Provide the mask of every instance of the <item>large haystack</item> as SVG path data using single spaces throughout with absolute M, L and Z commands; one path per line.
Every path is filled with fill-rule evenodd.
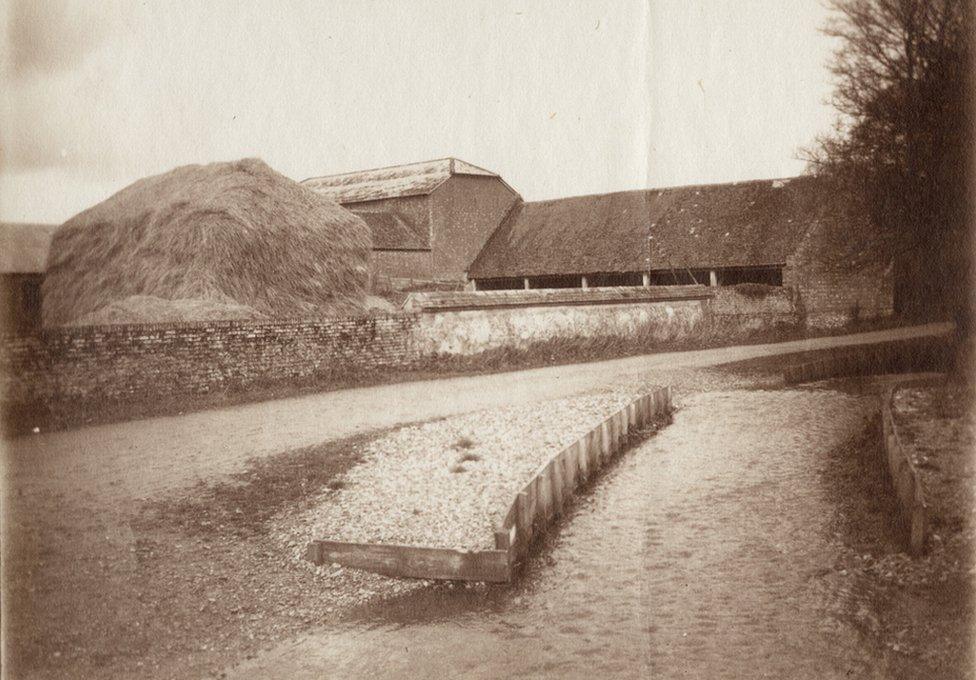
M 369 229 L 362 220 L 331 201 L 272 170 L 260 160 L 248 159 L 236 162 L 186 166 L 138 181 L 106 200 L 72 218 L 59 228 L 52 239 L 43 289 L 43 319 L 46 326 L 96 321 L 117 323 L 197 319 L 211 311 L 213 317 L 276 318 L 314 317 L 360 311 L 365 303 L 371 245 Z

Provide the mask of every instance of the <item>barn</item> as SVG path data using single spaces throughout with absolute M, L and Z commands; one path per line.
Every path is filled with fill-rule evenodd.
M 0 226 L 0 330 L 22 332 L 41 327 L 41 287 L 44 277 L 46 259 L 52 236 L 58 225 L 2 222 Z
M 865 215 L 840 209 L 824 184 L 813 176 L 796 178 L 633 191 L 533 202 L 519 202 L 494 232 L 467 272 L 475 290 L 700 284 L 718 286 L 748 283 L 791 288 L 811 325 L 835 325 L 856 318 L 874 318 L 891 314 L 893 294 L 890 261 Z
M 496 173 L 453 158 L 305 179 L 303 185 L 362 217 L 373 237 L 370 269 L 372 291 L 441 285 L 478 290 L 581 288 L 702 284 L 713 286 L 756 284 L 786 289 L 809 325 L 828 326 L 891 315 L 894 301 L 892 256 L 864 212 L 841 206 L 827 186 L 814 176 L 632 191 L 528 202 Z M 4 327 L 31 328 L 39 317 L 40 287 L 53 225 L 4 225 L 0 233 Z
M 454 158 L 436 160 L 307 179 L 302 182 L 306 187 L 329 198 L 362 217 L 370 227 L 373 235 L 372 271 L 375 289 L 387 286 L 397 288 L 420 282 L 452 282 L 460 285 L 465 281 L 466 271 L 490 235 L 522 197 L 495 173 Z

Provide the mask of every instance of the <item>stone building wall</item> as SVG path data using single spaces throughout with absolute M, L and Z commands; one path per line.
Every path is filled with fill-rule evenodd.
M 519 198 L 500 178 L 496 177 L 454 174 L 431 193 L 432 226 L 431 239 L 435 277 L 441 279 L 464 280 L 466 272 L 479 252 Z
M 711 287 L 712 295 L 708 308 L 712 333 L 725 334 L 735 336 L 772 329 L 798 326 L 802 321 L 795 293 L 792 289 L 780 286 L 769 286 L 761 284 L 740 284 L 732 286 Z
M 891 316 L 894 311 L 894 282 L 891 250 L 884 236 L 870 220 L 855 216 L 848 219 L 820 220 L 813 224 L 786 263 L 783 284 L 796 290 L 798 305 L 808 327 L 816 328 L 838 327 L 854 322 Z

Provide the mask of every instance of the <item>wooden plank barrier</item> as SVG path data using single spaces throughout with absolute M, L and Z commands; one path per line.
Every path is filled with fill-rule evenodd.
M 465 551 L 404 545 L 347 543 L 327 540 L 313 541 L 308 547 L 307 558 L 317 564 L 330 562 L 392 576 L 442 580 L 511 582 L 520 563 L 534 543 L 564 511 L 575 492 L 594 477 L 598 470 L 612 460 L 625 446 L 635 431 L 672 410 L 671 387 L 663 387 L 638 398 L 605 420 L 540 466 L 512 501 L 501 525 L 495 528 L 493 534 L 495 550 Z
M 950 361 L 952 340 L 947 336 L 940 335 L 908 340 L 899 340 L 878 344 L 851 347 L 838 354 L 787 366 L 783 371 L 783 382 L 788 385 L 822 380 L 847 375 L 865 375 L 926 369 L 931 370 Z
M 918 473 L 907 451 L 902 444 L 896 428 L 892 408 L 892 403 L 895 387 L 890 387 L 883 393 L 881 407 L 882 433 L 882 447 L 884 459 L 901 514 L 902 519 L 908 538 L 909 551 L 914 555 L 921 555 L 925 551 L 928 529 L 928 508 L 923 492 Z
M 385 544 L 361 544 L 326 541 L 315 541 L 310 549 L 315 551 L 312 561 L 318 564 L 333 562 L 390 576 L 454 580 L 474 580 L 490 582 L 506 582 L 510 580 L 509 552 L 500 550 L 471 552 L 443 549 Z

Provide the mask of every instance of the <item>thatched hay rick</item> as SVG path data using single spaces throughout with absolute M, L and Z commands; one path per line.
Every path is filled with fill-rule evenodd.
M 218 318 L 297 318 L 361 312 L 366 302 L 371 237 L 366 223 L 350 212 L 271 169 L 259 159 L 248 159 L 235 162 L 185 166 L 157 176 L 144 178 L 64 223 L 53 236 L 43 288 L 43 318 L 45 326 L 75 324 L 179 321 Z

